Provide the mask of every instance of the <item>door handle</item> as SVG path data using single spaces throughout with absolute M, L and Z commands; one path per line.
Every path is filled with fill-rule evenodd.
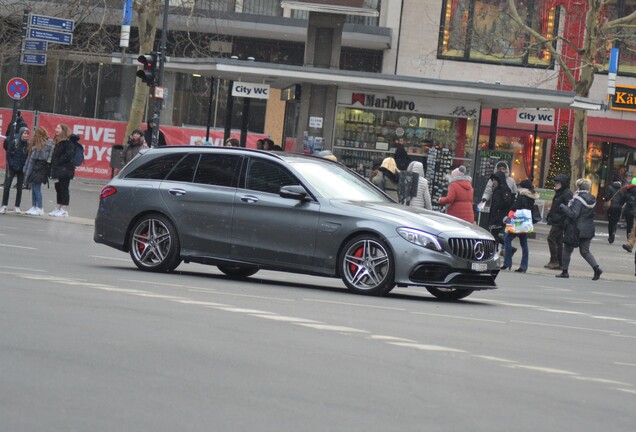
M 186 194 L 187 193 L 185 190 L 177 188 L 173 188 L 169 190 L 169 193 L 176 196 L 181 196 Z
M 256 196 L 248 195 L 247 195 L 240 197 L 241 201 L 248 203 L 254 203 L 259 201 L 259 200 Z

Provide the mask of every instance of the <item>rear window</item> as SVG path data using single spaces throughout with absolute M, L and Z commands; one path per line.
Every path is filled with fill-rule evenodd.
M 126 176 L 126 178 L 143 179 L 163 180 L 183 157 L 183 153 L 177 153 L 159 157 L 151 160 L 138 167 Z
M 232 187 L 236 184 L 241 158 L 240 156 L 223 154 L 203 154 L 199 162 L 194 181 L 196 183 L 210 185 Z

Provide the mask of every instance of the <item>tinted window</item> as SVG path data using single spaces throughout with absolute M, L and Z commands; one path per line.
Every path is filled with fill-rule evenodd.
M 238 174 L 240 160 L 240 156 L 228 155 L 203 154 L 200 159 L 194 182 L 204 184 L 231 187 L 235 185 L 234 180 Z
M 198 160 L 200 156 L 199 154 L 189 154 L 180 161 L 169 174 L 166 180 L 184 182 L 193 182 L 194 174 Z
M 299 183 L 294 176 L 283 167 L 275 163 L 268 161 L 251 159 L 246 178 L 246 188 L 253 190 L 278 194 L 281 186 L 298 185 Z
M 183 156 L 182 152 L 159 157 L 141 165 L 126 176 L 126 178 L 151 179 L 163 180 Z

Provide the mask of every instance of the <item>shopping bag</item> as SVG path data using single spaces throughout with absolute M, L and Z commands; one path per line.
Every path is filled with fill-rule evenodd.
M 532 213 L 530 209 L 526 209 L 515 210 L 514 217 L 508 219 L 506 225 L 506 232 L 513 234 L 523 234 L 532 233 L 534 229 L 532 221 Z

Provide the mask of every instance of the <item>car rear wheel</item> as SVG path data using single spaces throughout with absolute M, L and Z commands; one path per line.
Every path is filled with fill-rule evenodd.
M 395 285 L 394 280 L 395 268 L 394 260 L 389 248 L 384 241 L 373 235 L 361 235 L 349 241 L 344 247 L 340 259 L 340 273 L 343 281 L 349 290 L 356 293 L 371 295 L 387 295 Z
M 237 278 L 245 278 L 253 275 L 258 272 L 259 269 L 256 267 L 249 267 L 231 266 L 221 265 L 216 267 L 226 275 L 230 277 Z
M 445 288 L 426 288 L 430 293 L 439 299 L 449 301 L 453 301 L 462 299 L 472 294 L 473 290 L 467 289 Z
M 156 272 L 171 272 L 181 263 L 179 241 L 176 229 L 172 223 L 165 217 L 157 214 L 143 216 L 134 226 L 130 239 L 130 254 L 133 261 L 138 268 L 142 270 Z

